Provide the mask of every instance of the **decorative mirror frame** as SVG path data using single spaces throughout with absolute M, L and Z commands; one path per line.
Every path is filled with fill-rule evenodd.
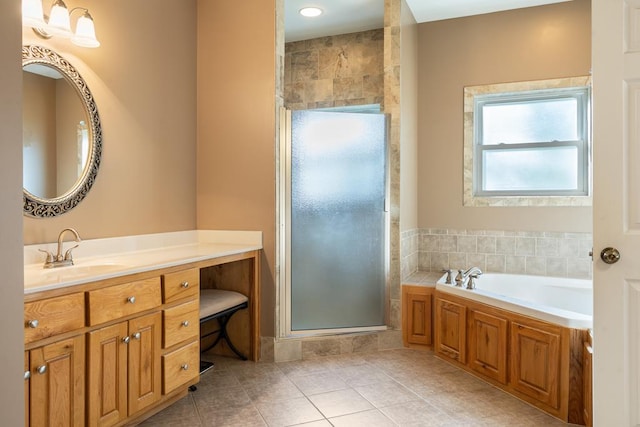
M 23 211 L 25 215 L 40 218 L 55 217 L 63 214 L 72 209 L 82 201 L 94 184 L 101 161 L 102 145 L 102 133 L 100 119 L 95 101 L 87 84 L 75 68 L 65 59 L 49 48 L 35 45 L 25 45 L 22 49 L 22 66 L 33 64 L 42 64 L 54 68 L 61 73 L 64 77 L 74 88 L 79 96 L 88 117 L 90 141 L 89 159 L 81 176 L 73 187 L 61 196 L 49 199 L 36 196 L 23 188 Z

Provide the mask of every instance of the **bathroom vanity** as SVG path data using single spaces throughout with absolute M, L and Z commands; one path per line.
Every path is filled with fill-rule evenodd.
M 82 242 L 79 250 L 83 245 L 114 249 L 121 244 L 145 249 L 120 252 L 98 258 L 78 257 L 75 266 L 45 270 L 35 265 L 25 267 L 24 339 L 25 345 L 25 425 L 114 426 L 136 424 L 185 396 L 189 387 L 199 381 L 200 338 L 199 315 L 199 287 L 238 291 L 249 297 L 249 308 L 236 314 L 227 327 L 240 351 L 256 362 L 259 356 L 259 319 L 261 234 L 257 240 L 240 236 L 239 241 L 229 243 L 233 234 L 197 231 L 162 235 L 143 236 L 137 240 L 129 238 Z M 216 351 L 227 355 L 225 346 L 217 346 Z

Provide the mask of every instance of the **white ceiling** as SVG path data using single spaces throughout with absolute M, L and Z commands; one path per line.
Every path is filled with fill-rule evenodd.
M 384 0 L 285 0 L 285 38 L 287 42 L 310 39 L 324 36 L 350 33 L 379 28 L 383 28 Z M 426 22 L 494 12 L 561 2 L 570 0 L 406 0 L 418 23 Z M 321 8 L 324 12 L 319 18 L 304 18 L 298 12 L 302 7 L 313 6 Z

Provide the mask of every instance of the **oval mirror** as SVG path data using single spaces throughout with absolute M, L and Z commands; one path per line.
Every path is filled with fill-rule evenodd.
M 78 72 L 69 62 L 52 50 L 41 46 L 23 46 L 22 53 L 23 75 L 23 210 L 25 215 L 36 217 L 51 217 L 63 214 L 73 208 L 85 197 L 95 181 L 100 162 L 102 143 L 101 125 L 96 105 L 88 86 Z

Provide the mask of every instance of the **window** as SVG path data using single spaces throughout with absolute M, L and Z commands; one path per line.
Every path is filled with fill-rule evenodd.
M 590 78 L 584 77 L 531 82 L 469 87 L 465 88 L 465 205 L 477 206 L 514 205 L 590 205 L 589 190 L 590 175 L 589 158 L 589 118 Z

